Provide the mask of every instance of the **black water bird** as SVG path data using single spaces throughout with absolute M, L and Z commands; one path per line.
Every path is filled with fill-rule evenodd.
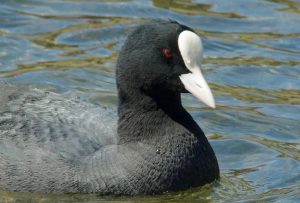
M 119 100 L 118 113 L 110 109 L 94 105 L 72 98 L 68 98 L 59 94 L 5 84 L 0 84 L 0 189 L 44 193 L 87 193 L 132 195 L 145 194 L 156 194 L 168 191 L 176 191 L 198 186 L 215 181 L 219 176 L 219 169 L 217 160 L 213 150 L 203 132 L 187 111 L 182 106 L 180 94 L 188 91 L 206 104 L 214 108 L 215 104 L 210 90 L 201 73 L 200 67 L 202 60 L 202 45 L 200 37 L 190 28 L 173 21 L 152 21 L 139 26 L 129 35 L 120 53 L 117 65 L 116 77 Z

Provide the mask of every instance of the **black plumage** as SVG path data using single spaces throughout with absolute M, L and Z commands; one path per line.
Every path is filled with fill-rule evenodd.
M 182 107 L 180 93 L 187 92 L 179 79 L 179 75 L 190 72 L 185 66 L 177 44 L 179 34 L 184 30 L 192 30 L 187 27 L 171 21 L 155 21 L 137 27 L 129 36 L 121 50 L 117 64 L 117 71 L 116 75 L 119 99 L 118 112 L 100 106 L 96 106 L 71 98 L 67 98 L 57 94 L 34 89 L 21 88 L 5 84 L 0 85 L 1 92 L 0 111 L 0 188 L 17 191 L 26 191 L 48 193 L 81 192 L 86 193 L 135 195 L 140 194 L 155 194 L 167 191 L 175 191 L 198 186 L 214 181 L 219 177 L 219 170 L 217 160 L 214 153 L 203 132 L 187 111 Z M 163 52 L 166 48 L 172 53 L 172 57 L 165 57 Z

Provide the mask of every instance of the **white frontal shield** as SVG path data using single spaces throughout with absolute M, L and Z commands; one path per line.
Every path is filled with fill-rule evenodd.
M 215 108 L 215 103 L 214 98 L 210 89 L 202 74 L 200 69 L 202 61 L 203 55 L 203 50 L 201 38 L 196 34 L 194 32 L 185 30 L 186 31 L 181 32 L 178 38 L 178 44 L 180 52 L 186 67 L 191 73 L 184 74 L 180 75 L 180 79 L 185 87 L 187 91 L 188 91 L 205 104 L 211 107 L 211 108 Z

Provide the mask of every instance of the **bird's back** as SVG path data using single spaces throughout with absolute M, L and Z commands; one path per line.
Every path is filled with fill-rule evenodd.
M 71 192 L 77 189 L 74 182 L 74 176 L 77 172 L 77 168 L 80 167 L 85 158 L 91 156 L 105 146 L 117 143 L 116 128 L 116 123 L 117 117 L 115 111 L 104 107 L 95 106 L 78 100 L 74 98 L 67 98 L 61 95 L 56 94 L 35 89 L 29 90 L 26 88 L 13 86 L 5 84 L 0 84 L 0 105 L 0 188 L 4 188 L 16 190 L 22 190 L 22 188 L 28 188 L 33 191 L 40 191 L 43 187 L 43 180 L 46 188 L 53 188 L 53 190 L 60 190 L 59 187 L 67 189 Z M 52 183 L 55 184 L 55 187 L 48 186 Z M 62 181 L 69 177 L 70 181 Z

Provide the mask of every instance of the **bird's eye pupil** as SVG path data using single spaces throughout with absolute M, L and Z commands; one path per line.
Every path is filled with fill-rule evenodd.
M 166 48 L 167 49 L 163 49 L 163 54 L 165 58 L 169 59 L 173 57 L 172 53 L 171 53 L 170 49 Z

